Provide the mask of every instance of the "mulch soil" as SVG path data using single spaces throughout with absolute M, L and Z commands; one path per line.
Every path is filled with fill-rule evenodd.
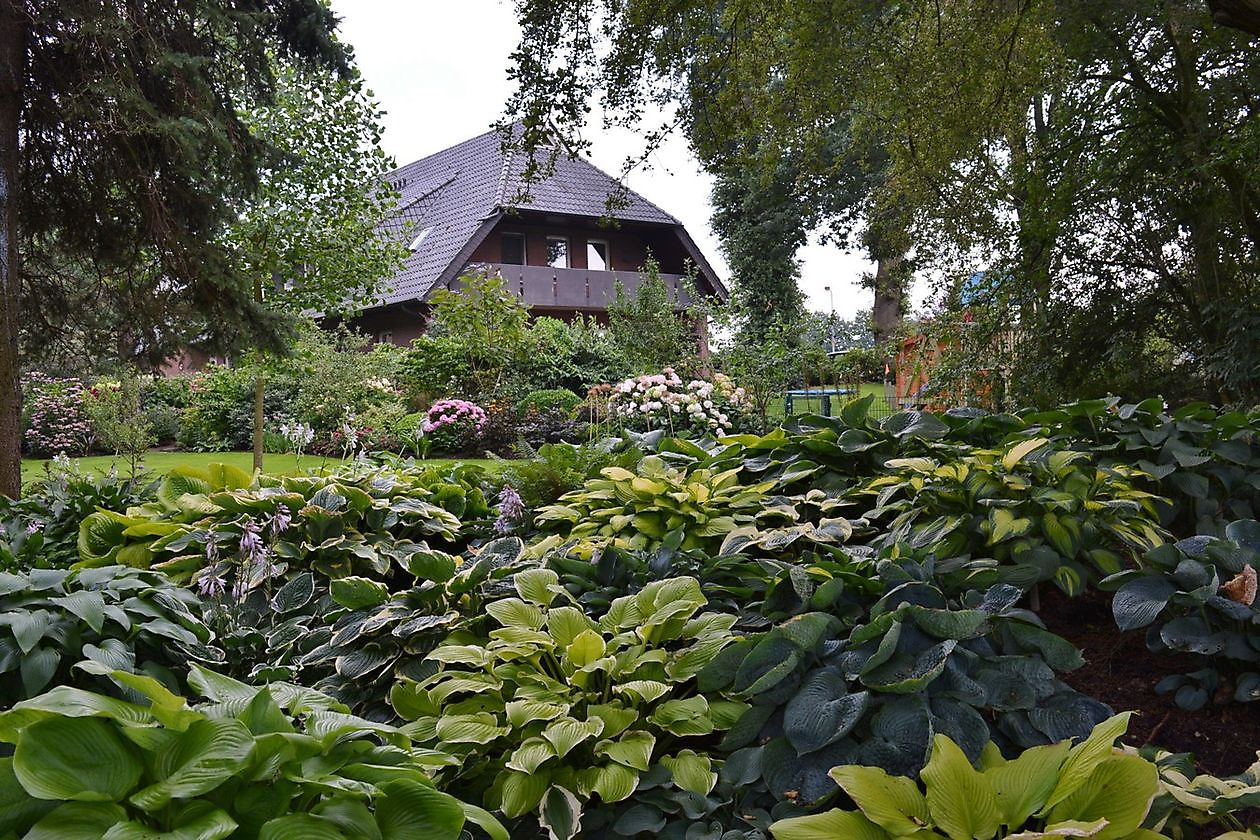
M 1196 670 L 1195 664 L 1183 657 L 1152 653 L 1146 648 L 1144 631 L 1119 632 L 1112 617 L 1109 593 L 1092 592 L 1071 599 L 1051 587 L 1042 589 L 1040 615 L 1049 629 L 1082 649 L 1086 666 L 1062 677 L 1071 686 L 1110 705 L 1114 710 L 1135 710 L 1125 742 L 1137 746 L 1152 744 L 1175 752 L 1193 752 L 1202 771 L 1221 777 L 1240 773 L 1256 762 L 1260 743 L 1260 710 L 1252 704 L 1211 704 L 1197 711 L 1187 711 L 1177 706 L 1172 695 L 1158 696 L 1153 686 L 1166 675 Z

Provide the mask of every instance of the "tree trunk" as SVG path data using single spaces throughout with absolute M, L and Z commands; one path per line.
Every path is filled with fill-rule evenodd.
M 903 313 L 902 309 L 904 296 L 903 279 L 906 257 L 904 253 L 879 256 L 874 282 L 873 329 L 876 346 L 881 348 L 894 337 L 901 324 Z
M 265 397 L 265 382 L 263 364 L 264 354 L 260 351 L 255 353 L 256 373 L 254 392 L 254 409 L 252 439 L 253 449 L 253 469 L 261 471 L 263 467 L 263 458 L 265 423 L 264 401 Z M 255 283 L 255 298 L 260 304 L 263 300 L 262 283 L 258 279 Z
M 1221 25 L 1241 30 L 1254 35 L 1260 35 L 1260 0 L 1207 0 L 1207 4 L 1215 21 Z
M 21 283 L 19 261 L 17 208 L 19 185 L 19 125 L 24 84 L 27 22 L 18 0 L 0 0 L 0 493 L 16 499 L 21 494 L 21 410 L 22 402 L 18 340 L 18 311 Z

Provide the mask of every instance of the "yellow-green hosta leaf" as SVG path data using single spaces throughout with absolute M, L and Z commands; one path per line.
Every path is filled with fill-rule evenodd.
M 550 721 L 568 712 L 569 708 L 568 704 L 562 704 L 529 700 L 515 700 L 506 704 L 506 714 L 509 721 L 514 727 L 521 728 L 534 721 Z
M 330 584 L 330 595 L 337 604 L 351 610 L 355 610 L 382 604 L 390 598 L 389 588 L 380 582 L 361 577 L 350 576 L 332 580 Z
M 655 681 L 643 680 L 632 680 L 614 687 L 615 692 L 627 694 L 644 702 L 650 703 L 670 692 L 670 688 L 667 684 Z
M 1023 536 L 1028 532 L 1032 525 L 1031 519 L 1017 516 L 1011 509 L 999 507 L 991 510 L 989 515 L 991 530 L 987 545 L 995 545 L 1009 539 Z
M 669 769 L 677 786 L 682 789 L 704 796 L 710 792 L 717 783 L 717 774 L 713 772 L 710 758 L 706 755 L 699 755 L 691 750 L 683 750 L 675 756 L 662 756 L 659 763 Z
M 847 812 L 836 809 L 819 814 L 780 820 L 770 825 L 770 832 L 776 840 L 889 840 L 893 836 L 859 812 Z
M 929 821 L 929 810 L 926 798 L 912 779 L 890 775 L 880 768 L 854 765 L 833 768 L 829 774 L 853 800 L 868 819 L 895 835 L 907 835 L 926 827 Z
M 520 571 L 515 574 L 513 580 L 514 585 L 521 598 L 531 603 L 545 607 L 550 605 L 556 596 L 559 583 L 559 578 L 556 572 L 547 568 L 533 568 Z
M 542 735 L 553 747 L 557 756 L 562 758 L 577 745 L 588 739 L 600 735 L 603 730 L 603 721 L 597 718 L 584 721 L 580 721 L 570 718 L 561 718 L 550 723 L 543 731 Z
M 548 631 L 559 646 L 566 647 L 583 631 L 596 631 L 596 626 L 580 609 L 569 606 L 550 609 L 547 614 L 546 625 Z
M 619 740 L 602 740 L 595 745 L 595 754 L 606 757 L 617 763 L 645 772 L 650 768 L 651 756 L 656 740 L 653 735 L 645 731 L 635 731 L 624 734 Z
M 1095 835 L 1100 840 L 1116 840 L 1127 837 L 1139 828 L 1159 791 L 1158 770 L 1154 764 L 1135 755 L 1113 754 L 1099 763 L 1085 784 L 1051 808 L 1046 818 L 1048 824 L 1071 820 L 1087 822 L 1105 818 L 1109 824 Z
M 1109 824 L 1105 818 L 1092 822 L 1068 821 L 1047 826 L 1043 831 L 1032 831 L 1009 835 L 1005 840 L 1052 840 L 1065 837 L 1088 838 L 1093 838 Z M 1132 840 L 1145 840 L 1131 834 Z M 1154 837 L 1163 837 L 1155 833 Z
M 597 768 L 590 775 L 589 785 L 591 790 L 599 795 L 602 801 L 607 803 L 620 801 L 626 799 L 633 793 L 637 786 L 640 774 L 635 770 L 617 763 L 612 763 L 605 766 Z
M 920 774 L 927 787 L 926 797 L 933 822 L 953 840 L 988 840 L 996 834 L 999 824 L 999 811 L 994 790 L 983 774 L 974 769 L 961 749 L 948 737 L 938 734 L 934 737 L 931 757 Z
M 631 481 L 636 477 L 635 474 L 621 467 L 610 466 L 600 470 L 600 473 L 609 479 L 615 481 Z
M 569 662 L 579 668 L 583 668 L 603 657 L 606 650 L 605 639 L 598 633 L 590 629 L 580 632 L 565 649 L 565 655 Z
M 544 769 L 530 774 L 506 770 L 502 778 L 501 793 L 501 809 L 505 816 L 514 819 L 536 809 L 550 784 L 550 773 Z
M 1026 440 L 1013 446 L 1003 455 L 1002 462 L 1004 468 L 1009 471 L 1031 454 L 1049 443 L 1048 439 L 1039 437 Z
M 488 613 L 505 628 L 521 628 L 533 630 L 538 630 L 542 628 L 545 620 L 544 613 L 538 606 L 527 604 L 522 600 L 517 598 L 508 598 L 488 603 L 485 608 Z
M 689 698 L 665 701 L 655 708 L 649 719 L 656 725 L 676 735 L 705 735 L 713 731 L 714 727 L 707 700 L 701 695 Z
M 1048 810 L 1069 796 L 1086 783 L 1096 767 L 1113 754 L 1115 740 L 1126 732 L 1132 712 L 1122 712 L 1094 726 L 1089 737 L 1071 749 L 1059 772 L 1059 778 L 1053 790 L 1037 815 L 1044 816 Z
M 1021 826 L 1044 805 L 1057 784 L 1061 767 L 1069 752 L 1070 742 L 1064 741 L 1054 744 L 1035 747 L 1026 750 L 1017 758 L 988 766 L 983 771 L 996 796 L 1002 824 L 1014 827 Z M 982 766 L 986 761 L 982 755 Z
M 498 725 L 498 719 L 488 711 L 474 714 L 448 715 L 439 718 L 436 724 L 436 734 L 441 741 L 449 743 L 463 743 L 486 744 L 507 733 L 508 729 Z
M 525 773 L 534 773 L 542 764 L 551 759 L 557 757 L 556 751 L 549 742 L 541 738 L 528 738 L 510 756 L 506 764 L 507 768 Z
M 587 706 L 587 720 L 598 719 L 602 721 L 604 726 L 601 734 L 607 738 L 615 738 L 637 721 L 639 716 L 635 710 L 623 708 L 619 703 L 615 702 L 604 704 L 593 704 Z
M 463 664 L 478 668 L 486 667 L 491 663 L 492 657 L 486 648 L 475 645 L 462 645 L 448 644 L 441 645 L 433 650 L 427 655 L 425 659 L 451 664 Z

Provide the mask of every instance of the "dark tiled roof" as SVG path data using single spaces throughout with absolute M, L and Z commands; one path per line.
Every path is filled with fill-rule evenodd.
M 504 155 L 501 149 L 502 134 L 495 129 L 397 169 L 387 176 L 401 194 L 399 216 L 388 224 L 404 243 L 410 243 L 424 228 L 433 227 L 419 248 L 406 259 L 403 271 L 392 280 L 381 304 L 423 299 L 470 245 L 479 230 L 510 208 L 591 217 L 610 215 L 620 220 L 654 223 L 682 227 L 678 220 L 633 191 L 621 188 L 614 179 L 587 161 L 562 154 L 555 157 L 553 173 L 545 180 L 526 185 L 521 177 L 527 161 L 522 153 Z M 610 214 L 609 195 L 615 196 Z M 518 200 L 528 192 L 528 201 Z

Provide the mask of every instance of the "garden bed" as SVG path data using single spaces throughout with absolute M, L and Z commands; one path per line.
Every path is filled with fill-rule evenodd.
M 1156 695 L 1154 685 L 1165 676 L 1193 670 L 1194 664 L 1183 657 L 1152 653 L 1146 647 L 1142 630 L 1123 633 L 1115 626 L 1109 593 L 1090 592 L 1072 599 L 1053 588 L 1043 592 L 1040 613 L 1048 628 L 1081 649 L 1087 662 L 1082 668 L 1063 677 L 1074 688 L 1116 708 L 1136 711 L 1129 726 L 1126 742 L 1139 747 L 1150 743 L 1171 751 L 1193 753 L 1201 770 L 1216 776 L 1228 776 L 1240 773 L 1257 761 L 1257 750 L 1260 746 L 1260 715 L 1251 706 L 1238 704 L 1210 705 L 1194 712 L 1178 707 L 1172 695 Z

